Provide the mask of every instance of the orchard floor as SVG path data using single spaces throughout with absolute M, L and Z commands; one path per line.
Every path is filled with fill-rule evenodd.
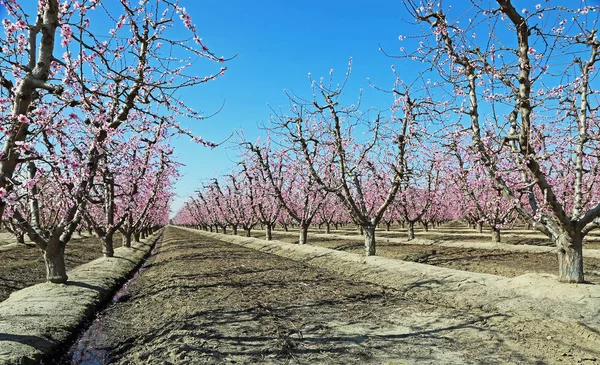
M 461 241 L 464 242 L 491 242 L 491 231 L 484 229 L 481 233 L 474 229 L 466 227 L 462 224 L 457 222 L 451 222 L 439 227 L 429 229 L 429 231 L 425 231 L 420 227 L 415 227 L 415 238 L 430 240 L 434 243 L 453 242 Z M 523 245 L 554 246 L 550 239 L 538 231 L 521 228 L 501 230 L 501 241 L 508 244 Z M 407 239 L 408 234 L 408 230 L 397 226 L 393 226 L 392 230 L 378 229 L 376 233 L 378 238 L 394 238 Z M 600 230 L 589 232 L 584 241 L 584 248 L 591 249 L 600 249 Z M 346 226 L 336 230 L 331 229 L 331 233 L 346 235 L 358 235 L 357 229 Z M 325 229 L 319 229 L 315 227 L 311 227 L 309 231 L 312 233 L 325 233 Z M 290 231 L 295 231 L 295 229 L 290 229 Z
M 105 310 L 99 317 L 102 334 L 93 337 L 88 347 L 108 351 L 110 363 L 125 364 L 407 364 L 415 363 L 464 364 L 517 364 L 593 363 L 600 358 L 600 335 L 574 323 L 567 324 L 550 318 L 534 321 L 504 314 L 485 312 L 477 308 L 453 307 L 430 293 L 408 288 L 400 291 L 372 284 L 358 283 L 322 270 L 280 257 L 225 243 L 174 227 L 167 227 L 161 245 L 144 273 L 128 288 L 129 297 Z
M 437 245 L 418 245 L 386 242 L 386 237 L 398 237 L 399 233 L 377 232 L 381 233 L 377 239 L 377 255 L 384 257 L 467 271 L 492 274 L 509 277 L 513 277 L 529 273 L 544 273 L 556 275 L 558 270 L 557 254 L 551 253 L 512 252 L 503 250 L 445 247 Z M 309 244 L 354 253 L 362 254 L 364 250 L 364 241 L 356 239 L 325 238 L 322 236 L 312 236 L 309 230 Z M 584 273 L 586 281 L 596 284 L 600 284 L 600 258 L 584 258 Z M 297 233 L 274 231 L 273 239 L 291 243 L 298 243 Z M 453 235 L 442 236 L 445 241 L 468 241 L 469 234 L 478 236 L 472 233 L 460 235 L 454 231 Z M 264 238 L 264 231 L 256 230 L 252 232 L 252 237 Z M 337 234 L 344 234 L 356 235 L 356 231 L 336 231 Z M 526 241 L 526 235 L 522 235 L 521 242 Z
M 6 242 L 10 239 L 5 237 L 4 241 L 6 246 L 11 246 L 11 249 L 5 250 L 0 250 L 0 295 L 0 301 L 4 301 L 13 292 L 35 284 L 45 282 L 46 278 L 46 271 L 42 252 L 34 244 L 30 243 L 17 245 L 13 242 Z M 101 243 L 100 239 L 94 236 L 78 236 L 68 243 L 65 252 L 65 263 L 68 271 L 78 266 L 98 258 L 102 256 Z M 116 235 L 115 242 L 118 248 L 120 241 L 120 235 Z

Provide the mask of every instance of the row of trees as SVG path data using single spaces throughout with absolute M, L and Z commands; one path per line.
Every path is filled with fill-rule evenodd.
M 416 1 L 409 0 L 404 2 L 416 30 L 414 34 L 399 36 L 402 46 L 397 57 L 415 78 L 408 80 L 397 75 L 395 85 L 389 92 L 393 97 L 390 108 L 383 111 L 366 110 L 344 102 L 345 84 L 311 80 L 312 97 L 307 100 L 290 94 L 290 112 L 274 115 L 268 128 L 269 138 L 266 142 L 244 142 L 243 170 L 251 175 L 235 174 L 236 184 L 220 182 L 201 191 L 199 200 L 192 200 L 180 217 L 204 217 L 202 210 L 210 206 L 213 221 L 196 220 L 202 224 L 234 221 L 221 206 L 247 194 L 235 187 L 243 177 L 263 191 L 248 195 L 268 199 L 273 210 L 279 206 L 303 228 L 335 201 L 344 207 L 344 213 L 363 229 L 365 236 L 365 254 L 375 254 L 375 226 L 399 211 L 407 223 L 432 220 L 449 212 L 490 224 L 497 236 L 498 229 L 518 215 L 550 238 L 558 247 L 559 281 L 583 283 L 582 239 L 600 225 L 600 203 L 597 198 L 600 161 L 600 125 L 597 117 L 596 70 L 600 42 L 597 37 L 598 6 L 537 4 L 533 8 L 517 9 L 511 0 L 499 0 L 486 6 L 476 0 L 446 8 L 442 2 L 430 0 Z M 244 205 L 247 222 L 258 215 L 250 198 Z
M 255 226 L 266 229 L 266 240 L 271 240 L 273 227 L 277 225 L 287 230 L 290 225 L 300 228 L 298 243 L 306 244 L 308 228 L 317 225 L 329 233 L 332 227 L 337 228 L 341 225 L 356 224 L 365 236 L 365 255 L 375 255 L 375 225 L 388 230 L 393 223 L 407 228 L 408 240 L 415 238 L 415 225 L 420 224 L 426 231 L 430 227 L 454 220 L 464 221 L 481 232 L 485 225 L 491 229 L 493 242 L 500 242 L 500 229 L 522 222 L 515 208 L 490 183 L 482 169 L 472 165 L 472 155 L 465 149 L 458 151 L 456 145 L 448 146 L 445 153 L 436 153 L 438 163 L 426 167 L 425 175 L 401 181 L 394 196 L 379 219 L 365 223 L 352 214 L 350 205 L 337 195 L 329 192 L 318 184 L 312 174 L 307 172 L 305 161 L 293 152 L 284 153 L 281 149 L 271 150 L 269 144 L 245 143 L 246 150 L 239 169 L 219 179 L 215 179 L 198 190 L 178 212 L 173 221 L 178 224 L 227 233 L 229 228 L 235 235 L 242 228 L 248 237 Z M 357 176 L 367 175 L 364 184 L 352 182 L 351 188 L 352 198 L 363 204 L 367 216 L 380 208 L 390 190 L 391 171 L 375 170 L 375 163 L 365 163 L 364 170 L 354 170 Z
M 200 115 L 178 98 L 179 91 L 211 80 L 223 74 L 226 69 L 217 67 L 213 75 L 202 77 L 188 73 L 189 66 L 203 59 L 217 64 L 225 60 L 213 54 L 199 37 L 189 15 L 176 1 L 153 0 L 108 2 L 99 0 L 66 1 L 40 0 L 36 4 L 13 0 L 0 0 L 8 14 L 3 21 L 4 35 L 0 40 L 0 139 L 3 146 L 0 155 L 0 216 L 5 225 L 18 235 L 26 234 L 43 252 L 49 282 L 66 282 L 64 251 L 74 232 L 86 228 L 93 230 L 103 240 L 103 254 L 108 257 L 113 256 L 113 235 L 120 230 L 126 246 L 154 227 L 167 224 L 172 182 L 178 176 L 169 141 L 174 134 L 191 134 L 179 126 L 177 118 L 201 119 Z M 211 145 L 196 137 L 197 142 Z

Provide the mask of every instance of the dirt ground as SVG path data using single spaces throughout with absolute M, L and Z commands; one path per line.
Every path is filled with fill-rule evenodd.
M 556 255 L 551 253 L 541 253 L 509 252 L 501 250 L 478 249 L 472 248 L 458 248 L 429 245 L 415 245 L 387 242 L 385 233 L 378 236 L 376 255 L 384 257 L 415 262 L 467 271 L 485 273 L 511 277 L 517 276 L 529 273 L 539 273 L 558 274 L 558 263 Z M 364 253 L 364 242 L 357 240 L 343 240 L 336 238 L 330 238 L 314 237 L 309 235 L 309 244 L 360 254 Z M 600 259 L 592 258 L 584 258 L 584 273 L 586 281 L 596 284 L 600 284 Z M 292 235 L 275 232 L 273 238 L 284 242 L 297 243 L 299 238 Z M 257 230 L 252 236 L 262 238 L 264 233 Z M 464 241 L 464 237 L 456 236 L 453 240 Z M 445 239 L 450 240 L 451 236 L 445 236 Z
M 463 223 L 453 222 L 443 226 L 432 228 L 426 231 L 420 226 L 415 227 L 415 237 L 434 241 L 435 243 L 453 241 L 477 241 L 490 242 L 492 237 L 490 229 L 484 229 L 481 233 L 474 229 L 467 227 Z M 501 230 L 501 241 L 506 244 L 527 245 L 553 246 L 551 240 L 538 231 L 522 228 Z M 384 229 L 378 229 L 376 235 L 385 238 L 397 238 L 406 239 L 408 235 L 406 228 L 402 228 L 398 226 L 393 226 L 389 232 Z M 587 235 L 584 241 L 584 248 L 593 249 L 600 249 L 600 231 L 593 231 Z M 346 226 L 336 230 L 332 230 L 331 233 L 354 235 L 358 234 L 358 230 L 353 227 Z M 310 232 L 317 233 L 325 233 L 325 228 L 311 227 Z
M 45 282 L 46 278 L 46 271 L 42 253 L 39 249 L 32 244 L 20 245 L 12 249 L 5 251 L 0 251 L 0 282 L 0 301 L 4 301 L 12 292 L 38 283 Z M 65 252 L 65 263 L 68 270 L 98 258 L 102 256 L 101 245 L 101 241 L 97 238 L 92 236 L 75 239 L 68 243 Z M 115 239 L 116 246 L 119 246 L 120 240 L 120 234 Z
M 550 319 L 532 323 L 526 319 L 482 311 L 476 308 L 458 308 L 447 305 L 430 294 L 411 290 L 399 291 L 371 284 L 359 283 L 287 259 L 208 239 L 191 232 L 169 227 L 164 234 L 162 244 L 146 269 L 127 289 L 127 294 L 101 314 L 96 324 L 99 330 L 84 347 L 90 349 L 86 363 L 151 364 L 403 364 L 426 363 L 461 364 L 517 364 L 594 363 L 600 356 L 600 335 L 575 324 L 566 324 Z

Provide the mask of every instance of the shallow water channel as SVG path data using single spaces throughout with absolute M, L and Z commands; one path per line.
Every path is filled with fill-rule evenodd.
M 73 365 L 102 365 L 110 363 L 110 349 L 100 348 L 95 348 L 92 343 L 100 343 L 97 339 L 104 339 L 107 335 L 104 331 L 102 325 L 102 318 L 103 314 L 106 310 L 120 302 L 128 300 L 130 296 L 129 289 L 137 280 L 141 274 L 145 271 L 149 264 L 150 258 L 154 256 L 161 245 L 162 237 L 159 237 L 149 255 L 144 259 L 142 263 L 132 276 L 114 295 L 104 308 L 97 313 L 94 319 L 84 331 L 79 336 L 59 363 L 64 365 L 68 364 Z

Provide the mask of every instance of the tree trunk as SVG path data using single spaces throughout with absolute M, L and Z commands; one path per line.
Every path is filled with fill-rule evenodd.
M 266 240 L 268 241 L 272 240 L 272 225 L 268 223 L 266 225 Z
M 413 222 L 409 222 L 408 235 L 408 239 L 411 240 L 415 239 L 414 226 L 415 223 Z
M 500 243 L 501 242 L 501 238 L 500 229 L 493 226 L 492 229 L 492 242 L 496 243 Z
M 307 236 L 308 232 L 309 224 L 303 222 L 300 226 L 299 243 L 300 244 L 302 245 L 307 243 Z
M 237 235 L 238 233 L 238 226 L 236 225 L 232 225 L 232 227 L 233 235 Z
M 357 229 L 358 227 L 358 232 L 360 235 L 364 235 L 364 230 L 362 226 L 358 226 Z
M 571 236 L 565 233 L 555 240 L 558 250 L 559 271 L 558 278 L 559 282 L 572 283 L 584 283 L 582 241 L 582 237 L 578 234 Z
M 247 228 L 245 229 L 246 235 L 246 237 L 251 237 L 251 228 Z
M 331 233 L 331 225 L 328 221 L 326 224 L 326 233 L 329 234 Z
M 339 227 L 338 223 L 334 223 L 334 227 L 336 231 L 337 231 Z
M 288 232 L 288 225 L 286 224 L 282 224 L 285 232 Z
M 385 222 L 386 230 L 387 231 L 389 232 L 391 228 L 391 223 L 392 222 L 389 221 Z
M 375 255 L 376 250 L 375 241 L 375 226 L 365 226 L 363 232 L 364 230 L 365 248 L 365 256 L 371 256 Z
M 18 244 L 25 244 L 24 236 L 24 232 L 18 232 L 14 234 L 16 235 L 15 236 Z
M 222 226 L 222 234 L 227 234 L 227 228 L 226 226 Z
M 423 222 L 424 231 L 427 232 L 429 232 L 429 223 L 425 222 Z
M 48 246 L 44 252 L 44 259 L 46 267 L 46 278 L 48 282 L 55 283 L 64 283 L 67 281 L 68 277 L 66 273 L 66 268 L 64 258 L 65 245 L 57 241 L 55 242 L 49 242 Z
M 483 232 L 483 222 L 478 222 L 477 224 L 478 228 L 478 232 L 481 233 Z
M 134 241 L 138 243 L 140 242 L 140 233 L 141 232 L 137 231 L 133 233 L 134 237 Z
M 102 238 L 102 252 L 104 257 L 112 257 L 114 256 L 113 237 L 113 233 L 110 232 L 105 234 Z
M 131 239 L 132 233 L 128 231 L 125 231 L 122 236 L 122 243 L 123 247 L 127 247 L 127 248 L 131 247 Z

